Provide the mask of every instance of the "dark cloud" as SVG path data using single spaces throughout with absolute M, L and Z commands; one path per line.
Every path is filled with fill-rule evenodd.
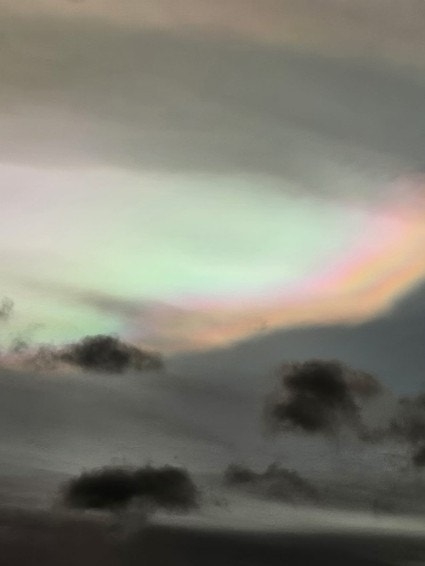
M 152 501 L 158 507 L 170 510 L 189 510 L 198 507 L 198 490 L 188 472 L 184 469 L 171 466 L 166 466 L 156 469 L 148 465 L 147 467 L 136 470 L 134 474 L 136 489 L 135 493 L 136 497 L 146 498 Z
M 286 501 L 316 501 L 318 498 L 318 491 L 311 483 L 302 477 L 295 471 L 284 468 L 277 464 L 271 464 L 264 472 L 260 473 L 242 465 L 230 465 L 226 470 L 224 474 L 224 484 L 230 487 L 241 488 L 257 495 L 263 496 L 268 498 Z
M 248 485 L 255 481 L 259 474 L 255 472 L 251 469 L 247 467 L 240 465 L 236 464 L 232 464 L 224 471 L 224 480 L 225 484 L 232 486 L 233 485 L 239 486 Z
M 412 457 L 412 461 L 415 467 L 421 468 L 425 466 L 425 445 L 422 445 L 415 451 Z
M 392 422 L 391 431 L 396 437 L 399 437 L 413 445 L 417 445 L 425 440 L 425 394 L 420 394 L 414 397 L 407 397 L 399 399 L 395 416 Z
M 301 431 L 310 435 L 321 433 L 327 436 L 335 435 L 345 430 L 351 430 L 361 441 L 380 442 L 391 440 L 417 446 L 425 439 L 425 394 L 409 397 L 398 397 L 394 392 L 387 388 L 375 377 L 365 372 L 352 369 L 337 361 L 312 360 L 298 363 L 284 364 L 280 371 L 281 379 L 278 389 L 268 397 L 265 408 L 265 416 L 270 431 Z
M 127 506 L 135 493 L 135 482 L 133 473 L 123 469 L 111 468 L 98 471 L 84 473 L 79 477 L 70 481 L 64 490 L 64 502 L 67 506 L 86 509 L 99 509 L 116 510 Z
M 326 361 L 315 360 L 301 363 L 285 364 L 281 370 L 282 374 L 279 390 L 269 397 L 265 409 L 265 415 L 271 431 L 301 431 L 309 435 L 322 434 L 329 436 L 335 435 L 345 429 L 353 431 L 359 440 L 383 445 L 389 442 L 396 442 L 400 448 L 403 444 L 412 453 L 411 461 L 415 467 L 425 466 L 425 394 L 408 397 L 398 397 L 391 391 L 383 386 L 378 379 L 362 371 L 355 371 L 336 361 Z M 403 471 L 409 469 L 404 450 L 399 455 L 404 462 Z M 253 479 L 246 476 L 245 481 L 249 482 Z
M 67 506 L 84 509 L 93 509 L 116 510 L 127 507 L 134 500 L 142 500 L 157 508 L 173 510 L 187 511 L 196 507 L 198 502 L 198 491 L 190 476 L 186 470 L 170 466 L 165 466 L 160 469 L 148 466 L 138 469 L 108 468 L 87 472 L 72 480 L 63 488 L 63 501 Z
M 74 367 L 84 371 L 111 373 L 123 373 L 127 371 L 139 372 L 160 370 L 163 366 L 162 357 L 156 353 L 146 351 L 125 342 L 114 336 L 108 335 L 87 336 L 76 342 L 57 347 L 48 345 L 34 346 L 23 338 L 18 337 L 13 341 L 9 350 L 1 359 L 2 367 L 9 368 L 26 369 L 30 368 L 39 371 L 48 371 L 57 370 L 64 367 Z
M 384 388 L 381 382 L 375 376 L 363 371 L 350 371 L 346 373 L 345 379 L 351 392 L 356 396 L 367 399 L 372 398 L 382 393 L 383 393 Z
M 102 335 L 95 336 L 87 336 L 80 341 L 69 345 L 54 353 L 54 357 L 62 362 L 75 366 L 88 371 L 99 371 L 115 373 L 121 373 L 128 370 L 140 371 L 147 370 L 159 370 L 162 366 L 162 361 L 160 356 L 146 352 L 134 346 L 124 343 L 114 336 Z
M 290 430 L 301 430 L 310 434 L 314 433 L 335 434 L 345 425 L 360 434 L 361 429 L 361 422 L 359 408 L 352 385 L 361 384 L 364 390 L 364 377 L 358 378 L 354 375 L 350 375 L 350 382 L 346 378 L 347 369 L 339 362 L 314 360 L 302 363 L 287 364 L 282 367 L 281 389 L 276 400 L 272 398 L 265 409 L 272 426 Z M 370 391 L 370 384 L 366 390 Z

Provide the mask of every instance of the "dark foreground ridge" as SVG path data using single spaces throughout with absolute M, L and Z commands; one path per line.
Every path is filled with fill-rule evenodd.
M 397 535 L 349 534 L 321 533 L 315 534 L 303 532 L 295 534 L 206 530 L 153 525 L 147 525 L 127 536 L 118 536 L 112 524 L 89 518 L 38 512 L 17 512 L 2 510 L 0 514 L 0 549 L 1 563 L 8 566 L 216 566 L 353 566 L 399 566 L 409 564 L 423 564 L 425 560 L 425 540 L 417 538 Z

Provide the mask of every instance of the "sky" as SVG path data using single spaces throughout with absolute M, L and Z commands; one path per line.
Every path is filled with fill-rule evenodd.
M 112 536 L 109 528 L 146 527 L 139 515 L 102 522 L 89 517 L 102 540 L 87 541 L 93 552 L 104 550 L 112 565 L 217 563 L 280 564 L 284 555 L 307 562 L 304 545 L 293 547 L 287 532 L 357 533 L 353 545 L 335 540 L 325 550 L 320 539 L 317 554 L 327 564 L 347 562 L 363 551 L 364 564 L 412 563 L 424 549 L 406 543 L 395 556 L 390 534 L 423 532 L 424 481 L 415 459 L 424 444 L 414 434 L 425 429 L 423 394 L 425 387 L 425 156 L 425 0 L 2 0 L 0 14 L 0 551 L 28 552 L 30 565 L 40 536 L 40 551 L 60 552 L 43 563 L 62 563 L 67 540 L 77 564 L 92 563 L 89 553 L 74 556 L 82 515 L 66 516 L 56 505 L 64 479 L 106 465 L 182 465 L 204 489 L 200 512 L 185 518 L 185 529 L 175 537 L 169 523 L 183 525 L 183 517 L 154 517 L 151 554 L 146 560 L 146 540 Z M 294 471 L 316 486 L 326 508 L 296 507 L 269 497 L 266 471 L 272 462 Z M 310 359 L 336 360 L 341 406 L 316 392 L 301 370 Z M 88 335 L 117 335 L 127 373 L 107 373 L 113 363 L 100 347 L 94 365 L 85 358 Z M 324 424 L 320 430 L 285 429 L 285 414 L 306 402 L 312 416 L 317 407 L 339 429 L 333 437 Z M 251 492 L 223 487 L 223 472 L 232 462 L 252 468 L 260 479 Z M 162 353 L 164 367 L 137 373 L 138 351 L 126 344 Z M 360 397 L 354 385 L 368 371 L 379 386 L 375 397 Z M 130 541 L 137 553 L 115 562 L 113 552 Z M 389 536 L 373 553 L 358 535 L 365 532 L 372 547 L 378 531 Z M 44 544 L 50 530 L 63 533 L 64 548 Z M 279 432 L 271 435 L 265 418 L 272 407 L 282 410 L 274 415 Z M 384 504 L 392 500 L 394 514 L 376 513 L 375 497 Z M 32 508 L 31 514 L 9 516 L 6 505 Z M 285 366 L 293 369 L 298 390 L 282 379 Z M 213 525 L 216 539 L 194 535 Z M 267 538 L 276 530 L 282 535 L 278 544 Z M 36 507 L 47 514 L 39 522 Z
M 291 1 L 208 2 L 190 0 L 149 2 L 93 0 L 79 1 L 24 0 L 2 3 L 0 149 L 1 242 L 0 249 L 1 293 L 16 301 L 14 322 L 2 330 L 5 341 L 18 334 L 33 340 L 59 343 L 92 333 L 117 333 L 136 343 L 168 353 L 221 347 L 266 331 L 309 324 L 359 323 L 384 313 L 424 280 L 425 264 L 420 253 L 425 241 L 423 155 L 425 132 L 422 105 L 425 86 L 421 65 L 423 2 L 413 1 L 386 1 L 384 18 L 381 2 Z

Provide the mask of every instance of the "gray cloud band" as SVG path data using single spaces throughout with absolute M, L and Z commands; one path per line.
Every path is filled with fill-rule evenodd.
M 345 194 L 375 191 L 377 184 L 403 171 L 423 168 L 422 146 L 425 140 L 425 119 L 421 111 L 425 85 L 408 75 L 353 60 L 339 60 L 318 55 L 298 55 L 284 47 L 191 37 L 183 37 L 161 31 L 134 31 L 111 27 L 94 21 L 69 21 L 38 18 L 33 21 L 9 15 L 2 20 L 5 46 L 0 55 L 3 72 L 0 99 L 6 111 L 0 117 L 3 133 L 0 150 L 4 160 L 51 165 L 83 166 L 105 164 L 129 168 L 213 173 L 269 175 L 293 181 L 295 189 L 303 187 L 316 193 Z

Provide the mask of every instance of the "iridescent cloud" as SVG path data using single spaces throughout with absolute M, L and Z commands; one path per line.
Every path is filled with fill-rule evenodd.
M 353 323 L 369 318 L 386 309 L 425 276 L 425 261 L 421 252 L 425 243 L 424 181 L 420 176 L 402 179 L 386 188 L 385 195 L 373 205 L 293 195 L 278 190 L 276 180 L 199 176 L 195 179 L 172 175 L 134 175 L 112 170 L 78 173 L 79 190 L 57 192 L 59 180 L 63 191 L 74 186 L 75 172 L 47 172 L 11 167 L 1 170 L 14 189 L 4 195 L 5 221 L 0 229 L 3 246 L 1 253 L 4 291 L 14 290 L 20 329 L 40 321 L 45 324 L 38 335 L 50 340 L 62 341 L 91 332 L 119 332 L 142 344 L 167 351 L 213 347 L 275 328 L 305 324 Z
M 138 1 L 90 0 L 79 2 L 48 0 L 9 0 L 0 9 L 2 83 L 0 93 L 0 205 L 0 293 L 16 300 L 15 317 L 0 329 L 6 341 L 18 333 L 38 340 L 67 341 L 95 332 L 115 332 L 164 351 L 212 347 L 278 327 L 313 323 L 358 322 L 386 309 L 424 277 L 422 179 L 410 173 L 423 170 L 425 84 L 415 65 L 423 65 L 423 6 L 413 0 L 398 1 L 355 2 L 303 0 L 178 0 Z

